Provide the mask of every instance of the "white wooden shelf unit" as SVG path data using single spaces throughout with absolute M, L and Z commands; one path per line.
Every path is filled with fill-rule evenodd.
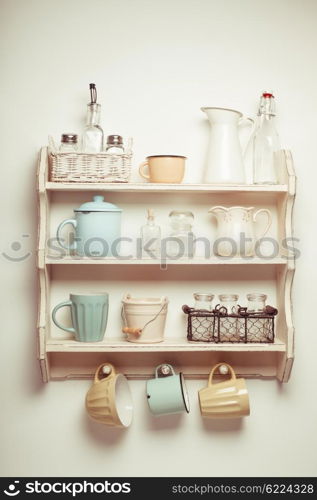
M 159 262 L 148 259 L 83 258 L 66 256 L 59 260 L 47 252 L 47 240 L 56 232 L 56 222 L 51 215 L 64 203 L 67 211 L 63 213 L 66 219 L 69 215 L 70 206 L 74 209 L 83 199 L 89 200 L 94 192 L 103 192 L 109 201 L 125 200 L 130 196 L 131 204 L 136 199 L 130 195 L 138 194 L 138 201 L 147 196 L 172 203 L 177 207 L 178 200 L 186 199 L 193 209 L 201 203 L 230 205 L 240 203 L 274 207 L 276 214 L 276 237 L 279 242 L 292 236 L 292 213 L 295 194 L 295 177 L 291 153 L 283 149 L 280 153 L 280 185 L 239 185 L 235 186 L 199 184 L 166 185 L 145 183 L 109 184 L 54 183 L 49 181 L 47 148 L 41 148 L 37 180 L 39 208 L 38 257 L 39 293 L 39 309 L 37 335 L 38 341 L 38 355 L 43 381 L 92 377 L 97 364 L 107 361 L 111 362 L 129 378 L 146 378 L 152 375 L 157 364 L 168 362 L 174 365 L 189 378 L 205 378 L 214 364 L 221 361 L 230 363 L 238 374 L 247 377 L 273 377 L 283 382 L 288 382 L 294 358 L 294 330 L 292 318 L 291 293 L 295 264 L 293 255 L 286 249 L 282 255 L 269 259 L 259 257 L 226 259 L 218 257 L 168 260 L 163 270 Z M 120 298 L 130 287 L 141 279 L 145 280 L 141 284 L 168 295 L 168 287 L 177 292 L 179 285 L 192 290 L 202 284 L 212 290 L 220 286 L 242 286 L 244 291 L 251 289 L 256 279 L 263 287 L 268 286 L 272 288 L 279 313 L 276 319 L 275 343 L 247 344 L 188 342 L 186 338 L 186 319 L 181 310 L 181 304 L 170 303 L 169 308 L 177 308 L 173 327 L 167 328 L 165 341 L 157 344 L 136 344 L 127 342 L 117 326 L 109 318 L 105 339 L 98 343 L 80 343 L 55 332 L 51 317 L 51 308 L 75 287 L 107 286 L 107 290 L 117 298 L 119 308 Z M 119 309 L 114 309 L 113 314 L 119 316 Z M 188 301 L 193 300 L 187 293 Z

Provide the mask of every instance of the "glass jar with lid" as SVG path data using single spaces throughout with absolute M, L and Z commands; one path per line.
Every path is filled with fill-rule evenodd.
M 170 236 L 168 240 L 168 257 L 172 258 L 193 257 L 195 253 L 194 236 L 192 232 L 194 217 L 193 213 L 189 211 L 175 211 L 170 212 L 169 216 L 171 228 Z

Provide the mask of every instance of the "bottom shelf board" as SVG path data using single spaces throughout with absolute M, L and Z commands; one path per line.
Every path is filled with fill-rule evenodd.
M 93 352 L 47 352 L 47 361 L 41 360 L 41 366 L 44 380 L 91 379 L 94 375 L 97 367 L 103 363 L 110 363 L 114 365 L 117 372 L 122 373 L 129 379 L 148 379 L 153 377 L 155 373 L 155 367 L 163 363 L 168 363 L 172 365 L 176 372 L 182 372 L 187 379 L 207 379 L 212 368 L 215 364 L 224 362 L 230 364 L 237 375 L 250 378 L 280 378 L 281 368 L 285 362 L 285 353 L 273 351 L 256 351 L 252 353 L 244 351 L 205 350 L 201 351 L 154 351 L 150 352 L 140 349 L 131 351 L 129 355 L 125 352 L 116 350 Z
M 160 343 L 151 344 L 133 343 L 120 338 L 110 338 L 101 342 L 91 343 L 78 342 L 74 340 L 70 340 L 48 339 L 46 343 L 46 352 L 68 352 L 72 353 L 81 352 L 99 353 L 104 352 L 112 353 L 119 352 L 149 353 L 158 352 L 231 352 L 286 352 L 286 344 L 277 338 L 274 343 L 225 343 L 189 342 L 181 338 L 169 338 Z

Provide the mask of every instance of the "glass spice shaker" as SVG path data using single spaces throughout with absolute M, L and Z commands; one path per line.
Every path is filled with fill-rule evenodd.
M 61 137 L 61 143 L 59 149 L 60 152 L 77 152 L 78 150 L 78 136 L 75 134 L 68 133 L 64 133 Z
M 106 151 L 107 153 L 112 154 L 124 154 L 124 149 L 122 136 L 118 135 L 109 135 L 107 138 Z
M 195 306 L 194 304 L 195 309 L 203 310 L 212 311 L 212 302 L 214 298 L 214 295 L 210 293 L 204 293 L 197 292 L 193 293 L 195 301 Z

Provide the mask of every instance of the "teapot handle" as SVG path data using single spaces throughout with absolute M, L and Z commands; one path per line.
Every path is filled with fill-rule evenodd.
M 268 218 L 268 222 L 263 233 L 258 239 L 259 239 L 263 238 L 269 229 L 272 223 L 272 214 L 270 210 L 266 209 L 260 209 L 256 211 L 253 216 L 253 222 L 256 222 L 257 216 L 261 213 L 266 213 Z
M 56 235 L 57 241 L 61 247 L 65 248 L 67 250 L 75 250 L 76 246 L 76 241 L 72 244 L 70 246 L 66 245 L 63 241 L 63 238 L 60 237 L 60 233 L 63 227 L 67 224 L 71 224 L 74 228 L 76 230 L 77 225 L 77 221 L 74 219 L 67 219 L 63 221 L 58 227 Z

